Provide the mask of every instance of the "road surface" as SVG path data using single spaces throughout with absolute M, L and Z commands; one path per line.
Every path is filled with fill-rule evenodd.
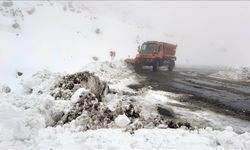
M 184 101 L 187 103 L 192 104 L 199 107 L 208 109 L 218 113 L 221 113 L 225 115 L 230 115 L 241 119 L 250 120 L 250 83 L 245 82 L 241 82 L 231 81 L 213 78 L 208 76 L 216 71 L 215 69 L 199 68 L 190 68 L 184 67 L 182 68 L 177 68 L 172 72 L 163 69 L 163 70 L 156 72 L 152 72 L 152 69 L 146 68 L 137 73 L 142 76 L 143 76 L 147 79 L 143 81 L 138 85 L 131 85 L 131 88 L 137 89 L 146 86 L 151 86 L 155 90 L 161 90 L 176 93 L 181 93 L 189 95 Z

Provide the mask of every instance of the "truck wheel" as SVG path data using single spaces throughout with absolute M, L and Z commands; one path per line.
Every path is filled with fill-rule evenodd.
M 155 72 L 159 70 L 159 61 L 156 61 L 153 66 L 153 72 Z
M 175 62 L 173 61 L 171 61 L 168 68 L 169 71 L 173 71 L 173 70 L 175 66 Z

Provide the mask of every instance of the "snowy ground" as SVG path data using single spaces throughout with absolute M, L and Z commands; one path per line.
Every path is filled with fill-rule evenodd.
M 0 128 L 1 132 L 0 141 L 0 145 L 1 149 L 80 149 L 84 148 L 93 149 L 249 149 L 250 134 L 248 132 L 240 134 L 234 132 L 232 127 L 226 127 L 231 125 L 225 123 L 225 130 L 215 130 L 211 128 L 197 128 L 191 131 L 183 128 L 177 129 L 163 129 L 159 128 L 137 129 L 134 134 L 123 131 L 128 123 L 127 118 L 120 118 L 116 123 L 118 126 L 107 129 L 90 130 L 82 132 L 79 127 L 72 123 L 61 126 L 51 127 L 53 114 L 61 110 L 67 111 L 70 107 L 70 101 L 56 100 L 49 94 L 50 88 L 63 74 L 55 74 L 48 71 L 41 71 L 35 75 L 30 79 L 23 81 L 19 88 L 9 93 L 1 93 L 0 112 Z M 115 61 L 113 64 L 108 62 L 96 62 L 89 65 L 85 70 L 91 70 L 102 79 L 108 81 L 111 89 L 115 89 L 119 92 L 116 94 L 107 94 L 106 99 L 110 108 L 127 96 L 122 94 L 123 92 L 136 93 L 126 85 L 138 82 L 137 77 L 131 69 L 126 64 L 121 61 Z M 138 92 L 142 94 L 133 97 L 138 100 L 136 103 L 142 107 L 142 113 L 146 116 L 156 112 L 153 106 L 157 104 L 180 103 L 173 99 L 178 95 L 158 91 L 146 90 Z M 178 112 L 184 111 L 173 107 L 174 112 Z M 28 94 L 31 87 L 33 90 L 32 94 Z M 38 95 L 38 91 L 44 91 Z
M 188 131 L 181 129 L 169 129 L 165 130 L 159 129 L 144 129 L 136 131 L 136 133 L 132 135 L 119 129 L 101 129 L 94 131 L 92 130 L 84 132 L 80 132 L 74 131 L 60 127 L 52 128 L 41 129 L 38 134 L 34 139 L 26 141 L 25 144 L 21 141 L 17 141 L 12 145 L 13 147 L 7 147 L 7 149 L 13 148 L 15 146 L 18 149 L 46 149 L 61 150 L 72 149 L 76 150 L 81 149 L 105 149 L 109 150 L 120 149 L 124 150 L 131 149 L 198 149 L 202 149 L 207 150 L 216 149 L 220 150 L 225 149 L 229 150 L 242 149 L 249 149 L 249 133 L 238 135 L 231 131 L 231 127 L 222 132 L 218 131 L 214 131 L 209 128 L 195 131 Z M 5 143 L 1 144 L 5 146 L 11 143 L 4 142 Z

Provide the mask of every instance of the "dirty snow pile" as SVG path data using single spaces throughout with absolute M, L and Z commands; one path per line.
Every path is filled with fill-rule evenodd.
M 216 73 L 210 75 L 210 77 L 213 77 L 223 79 L 230 80 L 241 81 L 250 82 L 250 69 L 247 67 L 226 67 Z
M 118 82 L 123 82 L 122 78 L 120 81 L 116 80 L 110 80 L 110 84 L 117 84 L 115 90 L 112 86 L 110 89 L 106 82 L 101 81 L 98 77 L 91 73 L 84 71 L 85 72 L 80 72 L 70 75 L 63 76 L 62 78 L 52 89 L 51 95 L 57 100 L 65 100 L 72 105 L 72 106 L 68 112 L 62 111 L 61 116 L 57 116 L 55 121 L 57 125 L 62 125 L 68 123 L 74 123 L 74 125 L 78 125 L 83 130 L 113 127 L 118 126 L 123 126 L 128 125 L 128 123 L 131 123 L 126 130 L 132 133 L 136 130 L 144 127 L 149 128 L 156 127 L 160 125 L 173 128 L 178 128 L 182 126 L 186 126 L 187 128 L 191 128 L 191 126 L 188 122 L 175 121 L 167 119 L 159 115 L 150 113 L 142 113 L 141 100 L 139 99 L 141 92 L 120 91 L 119 87 L 127 86 L 122 84 Z M 110 63 L 103 63 L 102 68 L 106 68 L 106 74 L 110 75 L 113 74 L 113 79 L 119 69 L 121 75 L 121 68 L 131 70 L 127 67 L 122 67 L 123 63 L 116 61 L 116 66 Z M 112 73 L 108 68 L 112 68 Z M 153 111 L 155 108 L 151 106 Z M 144 112 L 148 112 L 145 109 Z M 123 123 L 124 120 L 126 123 Z M 116 125 L 113 123 L 117 123 Z
M 171 98 L 173 94 L 162 95 L 147 88 L 137 91 L 131 89 L 125 92 L 121 92 L 128 84 L 121 79 L 122 75 L 124 79 L 130 83 L 136 83 L 136 75 L 132 76 L 132 70 L 121 62 L 117 61 L 112 63 L 104 62 L 93 63 L 89 65 L 94 72 L 83 71 L 72 74 L 67 74 L 53 73 L 46 70 L 38 72 L 29 79 L 20 81 L 20 87 L 10 91 L 3 90 L 0 95 L 0 129 L 1 133 L 0 138 L 0 145 L 1 149 L 80 149 L 84 148 L 93 149 L 194 149 L 249 149 L 250 133 L 239 134 L 235 133 L 231 127 L 227 127 L 224 131 L 217 131 L 210 128 L 200 129 L 191 127 L 193 125 L 181 120 L 175 118 L 171 111 L 167 112 L 168 108 L 161 107 L 161 114 L 159 110 L 159 104 L 170 103 L 176 103 Z M 98 72 L 101 75 L 102 79 L 97 76 Z M 106 68 L 106 73 L 101 69 Z M 127 77 L 126 73 L 131 75 Z M 113 79 L 108 80 L 111 76 Z M 109 84 L 114 86 L 109 87 Z
M 108 83 L 110 88 L 122 91 L 130 91 L 131 93 L 131 89 L 127 87 L 127 86 L 131 84 L 135 84 L 138 82 L 138 78 L 131 66 L 126 63 L 122 60 L 118 61 L 110 62 L 109 61 L 101 62 L 97 62 L 86 65 L 82 70 L 86 70 L 92 72 L 93 72 L 102 80 Z

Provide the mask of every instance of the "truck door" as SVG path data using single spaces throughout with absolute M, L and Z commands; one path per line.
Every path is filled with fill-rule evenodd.
M 163 44 L 160 44 L 159 49 L 159 54 L 161 58 L 164 56 L 164 49 Z

